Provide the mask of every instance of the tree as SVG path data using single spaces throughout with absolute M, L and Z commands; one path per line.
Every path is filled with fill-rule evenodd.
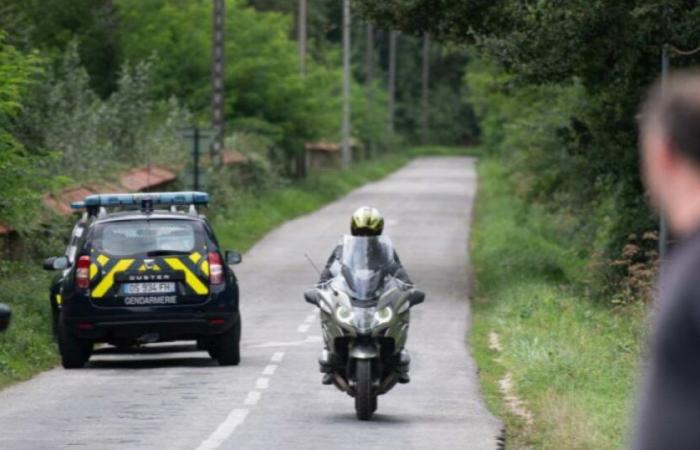
M 0 80 L 4 80 L 0 84 L 0 193 L 0 222 L 16 226 L 25 225 L 31 222 L 37 207 L 34 177 L 36 173 L 30 156 L 22 145 L 11 133 L 14 120 L 22 109 L 22 99 L 40 68 L 40 61 L 35 54 L 23 54 L 6 42 L 4 34 L 0 31 Z
M 695 48 L 700 42 L 700 30 L 697 25 L 700 14 L 700 5 L 690 0 L 609 0 L 556 2 L 550 1 L 485 0 L 441 1 L 438 8 L 431 0 L 389 0 L 385 2 L 357 0 L 360 12 L 381 24 L 397 27 L 408 33 L 419 34 L 427 31 L 437 40 L 471 46 L 484 58 L 495 63 L 509 77 L 497 88 L 506 93 L 536 87 L 566 86 L 579 83 L 584 93 L 574 109 L 569 109 L 566 123 L 551 130 L 558 145 L 550 147 L 568 162 L 546 168 L 556 178 L 573 177 L 548 196 L 538 195 L 555 205 L 575 206 L 579 212 L 612 200 L 611 216 L 606 221 L 604 240 L 609 250 L 615 253 L 629 233 L 653 227 L 653 218 L 643 203 L 643 191 L 639 177 L 635 116 L 646 87 L 659 75 L 661 49 L 665 41 L 682 48 Z M 693 65 L 700 60 L 696 57 L 674 61 L 674 67 Z M 550 156 L 539 153 L 529 158 L 546 158 Z M 503 152 L 517 153 L 519 149 L 509 148 Z

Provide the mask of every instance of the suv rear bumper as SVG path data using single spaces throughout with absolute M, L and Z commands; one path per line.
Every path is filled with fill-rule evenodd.
M 230 329 L 239 319 L 239 312 L 219 312 L 196 315 L 188 314 L 165 314 L 154 316 L 141 316 L 134 314 L 124 315 L 92 316 L 64 318 L 62 322 L 69 332 L 77 337 L 98 342 L 104 342 L 114 340 L 137 340 L 141 339 L 163 341 L 196 339 L 201 337 L 220 334 Z

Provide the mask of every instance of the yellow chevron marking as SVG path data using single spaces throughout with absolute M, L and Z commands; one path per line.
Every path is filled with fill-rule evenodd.
M 196 265 L 201 258 L 202 257 L 200 253 L 195 251 L 195 252 L 189 255 L 190 260 Z
M 186 266 L 177 258 L 164 258 L 165 262 L 174 270 L 182 270 L 185 274 L 185 280 L 188 285 L 199 295 L 204 295 L 208 293 L 208 287 L 202 283 L 198 277 Z
M 138 269 L 138 271 L 142 272 L 147 270 L 145 266 L 145 264 L 142 264 Z
M 209 264 L 207 260 L 204 260 L 201 265 L 201 270 L 204 274 L 205 276 L 209 277 Z
M 56 297 L 56 301 L 57 305 L 61 305 L 62 303 L 62 296 L 61 294 L 57 294 Z
M 109 258 L 107 256 L 103 255 L 99 255 L 97 258 L 97 262 L 104 268 L 105 265 L 109 262 Z
M 89 269 L 89 278 L 92 279 L 94 278 L 98 271 L 98 268 L 96 264 L 92 263 L 91 262 Z
M 134 261 L 133 259 L 123 259 L 118 262 L 107 275 L 103 277 L 103 278 L 92 292 L 92 298 L 100 298 L 104 296 L 114 284 L 114 277 L 117 272 L 122 272 L 128 269 Z

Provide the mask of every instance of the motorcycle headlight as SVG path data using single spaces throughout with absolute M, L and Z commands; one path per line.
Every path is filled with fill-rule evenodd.
M 336 318 L 339 322 L 350 325 L 352 324 L 353 317 L 353 313 L 351 309 L 345 306 L 340 306 L 336 309 L 335 314 Z
M 374 317 L 377 325 L 385 324 L 391 321 L 393 317 L 393 311 L 390 306 L 381 309 L 375 312 Z

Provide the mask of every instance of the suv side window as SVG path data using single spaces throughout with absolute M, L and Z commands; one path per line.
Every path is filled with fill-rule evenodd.
M 86 227 L 86 223 L 82 220 L 77 222 L 72 231 L 71 236 L 69 242 L 65 251 L 65 255 L 68 259 L 72 266 L 75 262 L 75 259 L 77 252 L 80 240 L 84 235 Z

